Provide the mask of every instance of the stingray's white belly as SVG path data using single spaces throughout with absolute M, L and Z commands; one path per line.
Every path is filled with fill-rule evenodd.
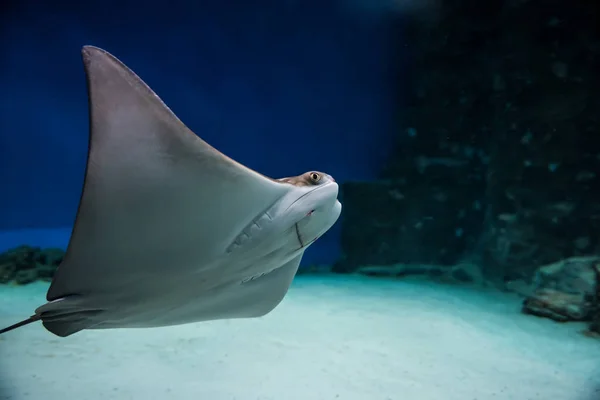
M 100 320 L 93 328 L 97 329 L 121 327 L 150 327 L 165 326 L 220 319 L 257 317 L 264 315 L 276 307 L 284 297 L 294 277 L 305 249 L 299 241 L 294 226 L 274 236 L 268 235 L 270 240 L 262 240 L 252 243 L 252 247 L 239 246 L 216 263 L 214 267 L 195 274 L 183 277 L 174 277 L 173 282 L 163 282 L 162 288 L 153 295 L 133 291 L 120 305 L 119 310 L 109 310 L 97 316 Z M 148 301 L 140 302 L 140 297 L 146 297 Z M 165 290 L 165 286 L 169 286 L 171 290 Z M 193 280 L 198 284 L 192 285 Z

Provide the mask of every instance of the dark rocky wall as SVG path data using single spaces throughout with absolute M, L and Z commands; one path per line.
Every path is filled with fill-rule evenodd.
M 415 23 L 408 27 L 407 44 L 412 52 L 410 88 L 404 88 L 408 97 L 398 116 L 398 145 L 379 181 L 346 183 L 343 187 L 344 206 L 342 243 L 343 257 L 334 268 L 338 271 L 351 271 L 366 264 L 425 263 L 453 264 L 467 260 L 479 262 L 488 278 L 501 281 L 530 277 L 537 266 L 570 256 L 599 253 L 600 231 L 600 97 L 600 7 L 597 2 L 542 0 L 520 1 L 483 2 L 445 1 L 435 24 Z

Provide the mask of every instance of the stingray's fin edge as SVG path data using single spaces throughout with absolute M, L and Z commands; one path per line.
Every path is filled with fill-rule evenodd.
M 48 331 L 57 336 L 64 338 L 79 332 L 85 329 L 88 329 L 92 325 L 89 320 L 81 319 L 83 320 L 69 321 L 68 322 L 57 320 L 59 321 L 51 321 L 43 320 L 42 322 L 44 326 Z
M 41 320 L 41 315 L 35 314 L 26 319 L 19 322 L 10 326 L 0 330 L 0 334 L 2 334 L 13 330 L 18 328 L 29 324 Z

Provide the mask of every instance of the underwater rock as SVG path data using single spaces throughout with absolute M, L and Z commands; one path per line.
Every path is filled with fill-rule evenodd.
M 572 257 L 555 263 L 538 268 L 534 280 L 536 287 L 531 295 L 524 300 L 522 311 L 526 313 L 549 318 L 559 322 L 574 321 L 590 321 L 597 306 L 597 272 L 600 267 L 600 257 Z
M 600 263 L 595 263 L 594 268 L 596 284 L 595 291 L 595 303 L 591 313 L 592 313 L 591 321 L 589 325 L 588 330 L 583 332 L 585 334 L 593 337 L 600 338 Z
M 331 265 L 325 264 L 311 264 L 309 265 L 300 267 L 297 272 L 297 275 L 314 274 L 326 274 L 331 273 Z
M 31 283 L 37 280 L 37 273 L 36 269 L 25 269 L 21 270 L 18 270 L 15 275 L 14 280 L 15 284 L 22 285 L 26 284 Z
M 344 203 L 341 240 L 342 257 L 332 268 L 335 273 L 352 273 L 362 266 L 373 265 L 393 267 L 398 264 L 420 264 L 450 266 L 459 262 L 466 249 L 475 244 L 481 225 L 481 211 L 476 192 L 468 188 L 472 185 L 467 166 L 441 167 L 428 165 L 422 177 L 416 170 L 412 176 L 407 170 L 406 179 L 393 181 L 359 182 L 348 182 L 341 185 L 341 197 Z
M 586 335 L 587 336 L 593 337 L 597 338 L 600 338 L 600 314 L 596 314 L 589 326 L 587 330 L 582 333 Z
M 360 267 L 355 271 L 359 274 L 376 277 L 401 278 L 412 276 L 420 276 L 447 283 L 469 283 L 482 284 L 482 276 L 477 265 L 469 263 L 461 263 L 453 266 L 420 264 L 398 264 L 391 266 L 375 266 L 373 265 Z
M 446 272 L 446 268 L 440 265 L 412 264 L 407 265 L 405 264 L 399 264 L 392 266 L 367 266 L 359 267 L 356 272 L 363 275 L 378 277 L 389 277 L 400 278 L 410 276 L 421 276 L 438 277 L 442 275 Z
M 44 265 L 51 266 L 57 266 L 61 263 L 65 253 L 63 249 L 57 248 L 47 248 L 42 250 L 39 254 L 39 262 Z
M 13 280 L 15 276 L 17 271 L 17 266 L 13 263 L 8 261 L 4 261 L 4 262 L 0 264 L 0 284 L 4 284 L 9 282 Z
M 27 284 L 35 281 L 39 279 L 47 281 L 51 280 L 57 268 L 64 256 L 64 250 L 56 248 L 48 248 L 44 249 L 23 245 L 6 251 L 0 254 L 0 284 L 4 284 L 12 282 L 21 285 Z
M 51 265 L 38 263 L 36 266 L 36 270 L 38 279 L 45 281 L 51 281 L 57 268 L 57 265 Z
M 24 245 L 9 250 L 5 252 L 0 254 L 0 263 L 5 264 L 3 263 L 9 262 L 15 265 L 18 271 L 19 270 L 35 268 L 36 256 L 39 253 L 40 249 L 36 247 L 32 247 Z

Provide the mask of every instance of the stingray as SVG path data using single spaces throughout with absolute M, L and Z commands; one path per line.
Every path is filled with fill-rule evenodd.
M 297 271 L 305 250 L 332 226 L 340 215 L 342 206 L 338 200 L 338 185 L 330 175 L 315 170 L 294 177 L 271 179 L 225 156 L 187 128 L 151 89 L 130 69 L 107 51 L 91 46 L 84 46 L 82 52 L 87 81 L 90 122 L 88 154 L 84 182 L 76 218 L 64 258 L 56 271 L 47 293 L 46 303 L 37 308 L 31 317 L 0 331 L 6 332 L 40 319 L 46 329 L 57 336 L 65 337 L 86 329 L 139 328 L 163 327 L 211 320 L 261 317 L 273 310 L 283 300 Z

